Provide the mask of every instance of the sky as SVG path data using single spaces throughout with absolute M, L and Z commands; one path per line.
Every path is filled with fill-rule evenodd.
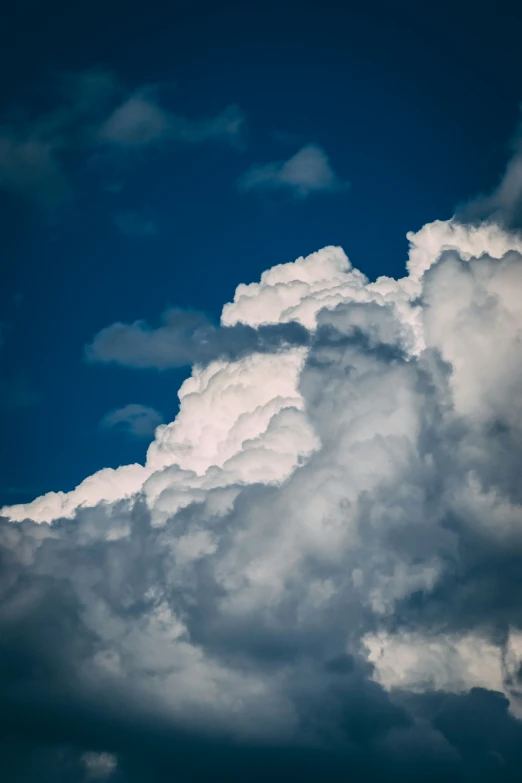
M 0 379 L 0 539 L 4 578 L 0 588 L 4 701 L 0 769 L 12 782 L 112 780 L 116 783 L 315 777 L 337 780 L 514 780 L 522 762 L 522 619 L 518 604 L 522 555 L 520 388 L 522 380 L 522 186 L 520 10 L 508 3 L 320 2 L 126 3 L 17 3 L 0 28 Z
M 1 28 L 1 106 L 7 134 L 55 133 L 52 162 L 35 162 L 36 175 L 22 168 L 17 185 L 3 166 L 1 254 L 4 259 L 3 311 L 2 501 L 26 501 L 48 489 L 72 489 L 85 475 L 101 467 L 144 458 L 144 443 L 101 430 L 97 425 L 110 411 L 134 403 L 153 408 L 170 421 L 177 407 L 176 391 L 187 369 L 149 376 L 85 364 L 83 348 L 101 328 L 114 321 L 154 320 L 167 306 L 197 308 L 216 320 L 238 283 L 256 280 L 265 267 L 295 259 L 329 244 L 339 244 L 369 277 L 402 273 L 407 255 L 406 233 L 435 218 L 450 218 L 458 204 L 495 186 L 506 164 L 519 119 L 519 79 L 521 63 L 515 13 L 476 4 L 431 5 L 382 3 L 366 8 L 324 3 L 125 4 L 92 3 L 16 5 Z M 105 107 L 103 95 L 94 96 L 90 114 L 105 114 L 124 96 L 148 89 L 162 108 L 195 122 L 210 118 L 235 105 L 244 122 L 236 144 L 217 139 L 196 143 L 151 139 L 148 144 L 104 146 L 67 138 L 63 150 L 57 136 L 78 133 L 82 127 L 38 131 L 38 124 L 60 112 L 71 112 L 86 75 L 99 72 L 122 88 Z M 348 187 L 298 198 L 289 190 L 245 192 L 237 183 L 251 166 L 287 160 L 307 145 L 315 145 L 328 156 L 330 168 Z M 83 116 L 73 120 L 80 126 L 95 119 Z

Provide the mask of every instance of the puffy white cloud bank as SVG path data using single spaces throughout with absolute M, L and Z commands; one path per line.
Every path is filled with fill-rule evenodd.
M 201 731 L 234 747 L 232 767 L 219 755 L 227 779 L 298 772 L 302 759 L 327 748 L 334 756 L 306 761 L 307 774 L 341 780 L 348 773 L 381 780 L 384 768 L 401 779 L 513 780 L 520 761 L 522 680 L 522 240 L 493 224 L 467 226 L 451 221 L 431 223 L 412 235 L 405 278 L 368 280 L 336 246 L 265 271 L 258 284 L 240 285 L 222 313 L 222 329 L 299 323 L 310 334 L 306 344 L 274 344 L 272 351 L 259 350 L 197 364 L 179 391 L 180 409 L 174 422 L 158 426 L 145 463 L 101 470 L 69 493 L 51 492 L 28 504 L 4 508 L 1 541 L 5 565 L 0 618 L 10 650 L 43 650 L 45 680 L 76 704 L 77 734 L 56 731 L 54 741 L 81 745 L 78 780 L 89 753 L 110 753 L 102 774 L 126 781 L 174 779 L 123 770 L 133 745 L 169 770 L 167 732 Z M 12 715 L 43 708 L 45 687 L 36 707 L 9 691 Z M 191 757 L 182 779 L 209 779 Z M 26 694 L 29 675 L 22 674 L 21 690 Z M 299 763 L 289 749 L 302 748 Z

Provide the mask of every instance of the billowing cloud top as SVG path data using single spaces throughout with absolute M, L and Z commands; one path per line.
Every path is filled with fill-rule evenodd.
M 470 228 L 451 221 L 433 223 L 411 235 L 407 277 L 369 281 L 336 246 L 267 270 L 258 284 L 240 285 L 221 315 L 224 333 L 240 325 L 254 332 L 280 324 L 299 324 L 310 337 L 298 344 L 279 343 L 264 351 L 254 339 L 251 351 L 198 361 L 179 392 L 180 409 L 174 423 L 158 425 L 144 464 L 101 470 L 69 493 L 50 493 L 28 504 L 4 508 L 1 532 L 6 574 L 0 617 L 8 662 L 22 648 L 30 673 L 20 663 L 23 687 L 8 692 L 14 728 L 28 710 L 36 735 L 56 698 L 69 706 L 51 709 L 51 742 L 81 749 L 71 762 L 87 780 L 93 769 L 118 780 L 208 779 L 209 772 L 235 779 L 306 774 L 339 780 L 353 774 L 380 781 L 384 774 L 406 780 L 514 780 L 520 764 L 522 631 L 520 596 L 522 565 L 522 240 L 490 223 Z M 203 746 L 210 760 L 206 768 L 194 748 Z M 36 649 L 48 663 L 31 669 Z M 75 715 L 72 729 L 63 729 L 67 709 Z M 173 334 L 161 332 L 162 350 Z

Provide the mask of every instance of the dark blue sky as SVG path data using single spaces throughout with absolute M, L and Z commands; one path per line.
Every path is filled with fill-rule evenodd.
M 47 178 L 34 199 L 31 177 L 20 188 L 0 173 L 0 251 L 3 263 L 1 371 L 2 480 L 0 502 L 22 502 L 50 489 L 70 489 L 95 469 L 143 459 L 147 442 L 100 430 L 99 421 L 110 411 L 133 402 L 154 407 L 171 421 L 177 408 L 177 390 L 186 370 L 159 372 L 90 365 L 83 360 L 84 347 L 100 329 L 114 322 L 144 319 L 154 323 L 166 306 L 194 307 L 216 318 L 238 283 L 256 280 L 264 269 L 333 243 L 342 245 L 355 265 L 371 277 L 402 274 L 407 248 L 405 234 L 436 218 L 448 219 L 458 204 L 496 184 L 510 155 L 509 143 L 517 129 L 522 88 L 522 49 L 519 44 L 520 16 L 512 3 L 427 2 L 339 4 L 331 2 L 121 3 L 18 3 L 0 29 L 0 91 L 5 140 L 13 128 L 41 127 L 42 117 L 57 117 L 66 99 L 56 89 L 57 79 L 97 70 L 112 75 L 129 94 L 145 85 L 154 85 L 165 109 L 187 118 L 215 117 L 230 105 L 238 106 L 246 121 L 240 144 L 167 142 L 106 154 L 84 143 L 84 129 L 74 126 L 75 141 L 59 148 L 60 173 L 68 187 L 59 197 Z M 238 193 L 237 179 L 253 165 L 287 159 L 310 142 L 325 151 L 338 178 L 351 187 L 298 199 L 283 193 Z M 7 165 L 0 145 L 0 168 Z

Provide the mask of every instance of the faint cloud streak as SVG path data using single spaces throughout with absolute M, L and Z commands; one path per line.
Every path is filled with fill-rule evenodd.
M 163 418 L 160 413 L 153 408 L 139 404 L 129 404 L 121 408 L 112 411 L 105 416 L 100 423 L 101 428 L 105 430 L 117 430 L 135 438 L 149 438 L 153 435 L 156 428 L 163 423 Z
M 295 155 L 285 161 L 278 161 L 260 165 L 254 165 L 239 178 L 237 185 L 240 192 L 275 190 L 286 190 L 291 192 L 296 198 L 303 199 L 315 193 L 324 192 L 334 192 L 346 189 L 349 184 L 339 179 L 331 166 L 329 158 L 322 148 L 314 144 L 308 144 L 300 149 Z

